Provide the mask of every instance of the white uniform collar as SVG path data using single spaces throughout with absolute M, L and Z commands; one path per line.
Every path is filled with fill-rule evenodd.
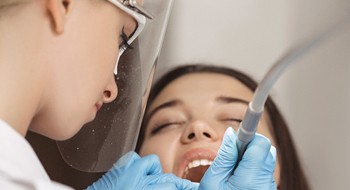
M 31 178 L 47 180 L 50 180 L 34 151 L 30 145 L 25 139 L 24 137 L 20 135 L 17 131 L 6 122 L 0 119 L 0 150 L 1 154 L 0 163 L 0 172 L 4 174 L 9 175 L 9 177 L 21 177 L 30 179 Z

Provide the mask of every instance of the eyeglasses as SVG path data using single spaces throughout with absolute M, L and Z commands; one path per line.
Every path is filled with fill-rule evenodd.
M 125 6 L 142 15 L 143 15 L 149 19 L 152 19 L 153 17 L 151 13 L 142 7 L 142 5 L 141 5 L 136 1 L 138 0 L 116 0 L 120 2 Z
M 110 2 L 133 17 L 137 22 L 137 25 L 135 30 L 127 40 L 127 44 L 131 44 L 140 34 L 144 27 L 146 23 L 146 18 L 152 19 L 153 18 L 152 14 L 141 6 L 137 1 L 138 0 L 107 0 Z M 119 53 L 117 62 L 116 64 L 114 73 L 117 74 L 117 69 L 118 61 L 120 57 L 124 52 L 127 49 L 128 45 L 122 45 L 119 49 Z

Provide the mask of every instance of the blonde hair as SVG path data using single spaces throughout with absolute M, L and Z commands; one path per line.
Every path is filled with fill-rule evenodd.
M 0 0 L 0 8 L 3 8 L 8 6 L 12 6 L 21 2 L 21 0 Z
M 15 7 L 16 7 L 21 4 L 27 1 L 28 0 L 0 0 L 0 16 L 8 9 Z

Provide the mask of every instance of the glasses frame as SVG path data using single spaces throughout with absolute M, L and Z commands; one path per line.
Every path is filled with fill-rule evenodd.
M 152 13 L 151 13 L 142 7 L 142 5 L 141 5 L 136 1 L 138 0 L 119 0 L 122 4 L 139 13 L 143 15 L 149 19 L 152 19 L 153 17 Z
M 129 38 L 127 43 L 130 44 L 138 37 L 144 28 L 146 23 L 146 18 L 151 19 L 153 18 L 153 16 L 150 12 L 145 9 L 138 3 L 137 4 L 137 0 L 106 0 L 108 1 L 130 15 L 136 20 L 137 24 L 135 31 L 132 34 Z M 117 75 L 118 65 L 119 60 L 121 56 L 125 51 L 128 48 L 125 46 L 123 46 L 119 48 L 119 52 L 117 61 L 115 67 L 114 74 Z

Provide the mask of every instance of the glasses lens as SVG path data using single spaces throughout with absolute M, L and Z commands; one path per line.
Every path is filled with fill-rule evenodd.
M 119 49 L 119 53 L 115 69 L 114 73 L 117 74 L 118 65 L 118 61 L 119 61 L 121 56 L 125 51 L 129 45 L 132 46 L 132 44 L 135 40 L 141 33 L 145 26 L 146 22 L 146 18 L 144 16 L 134 12 L 136 14 L 132 15 L 135 20 L 136 20 L 137 24 L 135 31 L 133 32 L 127 41 L 127 44 L 122 45 Z

